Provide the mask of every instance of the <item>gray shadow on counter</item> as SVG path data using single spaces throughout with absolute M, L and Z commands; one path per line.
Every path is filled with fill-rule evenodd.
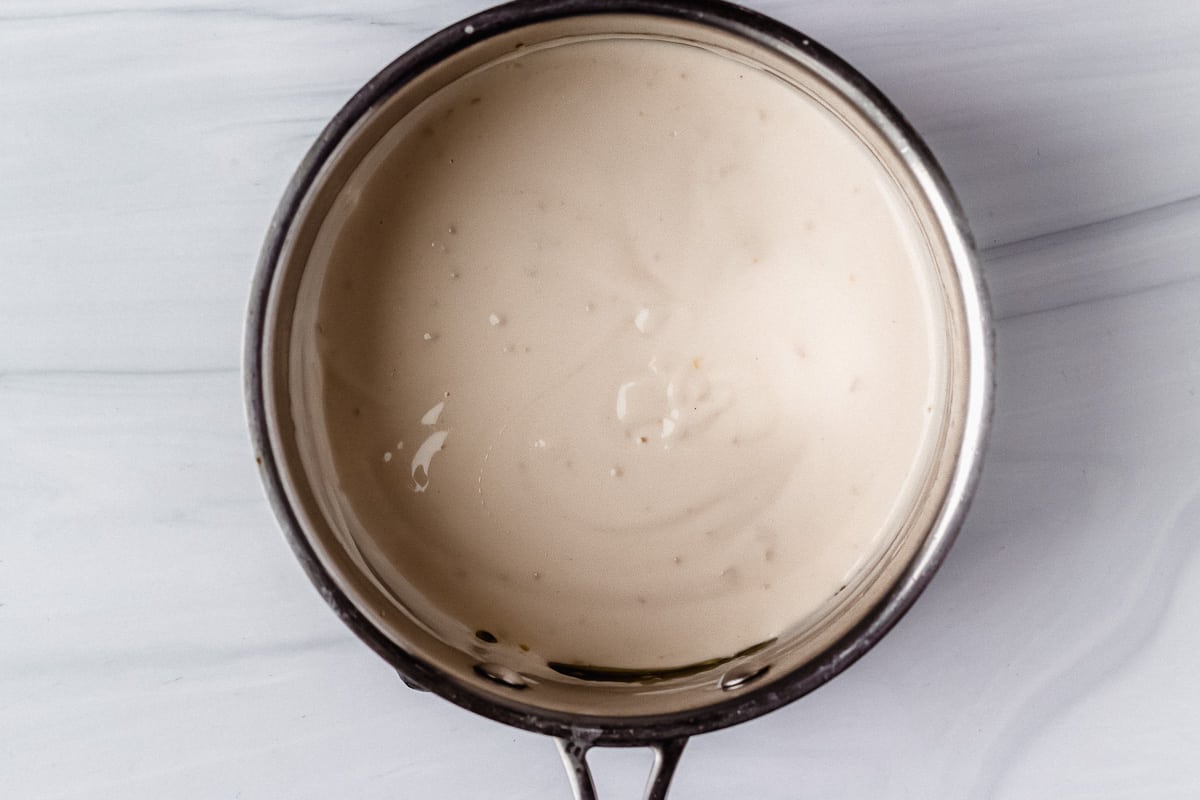
M 971 615 L 997 633 L 969 659 L 990 675 L 991 707 L 998 716 L 987 721 L 971 797 L 993 797 L 1002 792 L 1005 779 L 1045 730 L 1142 653 L 1162 623 L 1179 578 L 1200 539 L 1196 475 L 1200 473 L 1200 416 L 1195 411 L 1197 347 L 1200 337 L 1200 267 L 1193 255 L 1193 231 L 1200 228 L 1200 200 L 1191 199 L 987 251 L 982 256 L 997 311 L 997 407 L 990 447 L 976 501 L 944 574 L 943 590 L 961 602 L 994 604 Z

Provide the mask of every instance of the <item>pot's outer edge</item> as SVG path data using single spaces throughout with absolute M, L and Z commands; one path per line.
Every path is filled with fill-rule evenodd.
M 760 13 L 718 0 L 519 0 L 483 11 L 437 32 L 400 56 L 367 82 L 323 129 L 292 177 L 268 229 L 251 288 L 243 348 L 244 397 L 251 438 L 264 489 L 285 536 L 309 579 L 346 625 L 412 685 L 430 691 L 472 712 L 519 728 L 595 745 L 634 746 L 716 730 L 761 716 L 816 689 L 854 663 L 897 623 L 924 589 L 944 559 L 962 523 L 980 475 L 983 450 L 992 415 L 994 388 L 994 347 L 989 304 L 966 217 L 948 181 L 926 144 L 899 112 L 873 84 L 830 51 L 802 33 Z M 897 148 L 926 191 L 950 246 L 966 307 L 969 356 L 969 405 L 963 438 L 943 511 L 907 570 L 877 605 L 853 628 L 818 657 L 788 675 L 700 709 L 647 717 L 610 717 L 572 714 L 509 705 L 493 700 L 408 653 L 376 628 L 359 610 L 323 567 L 289 503 L 269 437 L 263 380 L 264 326 L 278 262 L 299 208 L 322 167 L 356 122 L 378 103 L 426 69 L 476 41 L 520 27 L 567 17 L 602 14 L 645 14 L 710 25 L 775 50 L 802 52 L 837 77 L 847 94 Z

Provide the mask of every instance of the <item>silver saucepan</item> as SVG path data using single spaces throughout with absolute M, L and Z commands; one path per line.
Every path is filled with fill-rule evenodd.
M 646 797 L 663 798 L 687 738 L 763 715 L 806 694 L 844 670 L 888 632 L 928 583 L 952 543 L 974 489 L 991 408 L 993 370 L 988 309 L 964 215 L 934 157 L 899 113 L 865 78 L 809 37 L 755 12 L 714 0 L 521 0 L 483 12 L 432 36 L 395 60 L 365 85 L 325 127 L 296 172 L 271 224 L 254 282 L 246 332 L 245 391 L 252 437 L 266 491 L 284 532 L 309 577 L 336 613 L 362 640 L 396 668 L 405 682 L 494 720 L 556 738 L 577 799 L 596 797 L 585 755 L 592 746 L 647 746 L 657 754 Z M 728 53 L 802 87 L 840 118 L 882 162 L 917 215 L 939 277 L 949 345 L 945 421 L 939 452 L 909 523 L 878 564 L 812 626 L 709 668 L 631 686 L 567 675 L 560 681 L 528 681 L 516 670 L 438 640 L 371 580 L 369 572 L 323 513 L 317 486 L 303 469 L 301 452 L 310 433 L 292 391 L 294 374 L 305 367 L 292 346 L 294 324 L 311 312 L 312 297 L 300 290 L 308 251 L 336 193 L 375 142 L 422 99 L 468 72 L 525 46 L 581 36 L 616 36 L 674 40 Z

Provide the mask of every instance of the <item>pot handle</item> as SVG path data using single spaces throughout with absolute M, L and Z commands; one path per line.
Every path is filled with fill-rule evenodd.
M 687 736 L 649 743 L 655 757 L 644 795 L 644 800 L 665 800 L 670 783 L 683 750 L 687 742 Z M 575 800 L 598 800 L 590 769 L 586 759 L 587 754 L 593 745 L 585 739 L 555 739 L 570 781 Z

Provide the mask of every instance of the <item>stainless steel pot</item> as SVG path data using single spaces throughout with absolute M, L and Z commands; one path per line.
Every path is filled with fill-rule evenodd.
M 373 77 L 326 126 L 293 177 L 269 230 L 254 283 L 246 333 L 245 390 L 252 437 L 265 488 L 282 527 L 307 574 L 330 605 L 357 635 L 398 670 L 404 681 L 492 719 L 557 738 L 577 799 L 595 798 L 585 754 L 594 746 L 649 746 L 657 754 L 646 797 L 663 798 L 687 737 L 763 715 L 810 692 L 848 667 L 891 628 L 928 583 L 953 540 L 975 486 L 990 412 L 993 378 L 988 309 L 965 219 L 947 182 L 925 145 L 890 103 L 865 78 L 807 36 L 754 12 L 713 0 L 522 0 L 483 12 L 428 38 Z M 517 671 L 437 641 L 377 586 L 321 513 L 316 487 L 301 465 L 307 427 L 290 394 L 292 373 L 303 368 L 292 349 L 293 324 L 312 300 L 301 291 L 307 250 L 332 199 L 350 172 L 385 131 L 426 96 L 460 76 L 519 47 L 570 37 L 612 35 L 670 39 L 725 52 L 769 71 L 819 100 L 861 138 L 890 172 L 921 223 L 941 283 L 948 336 L 947 414 L 940 455 L 907 527 L 884 557 L 815 626 L 697 674 L 661 677 L 651 684 L 616 686 L 575 675 L 556 682 L 528 681 Z

